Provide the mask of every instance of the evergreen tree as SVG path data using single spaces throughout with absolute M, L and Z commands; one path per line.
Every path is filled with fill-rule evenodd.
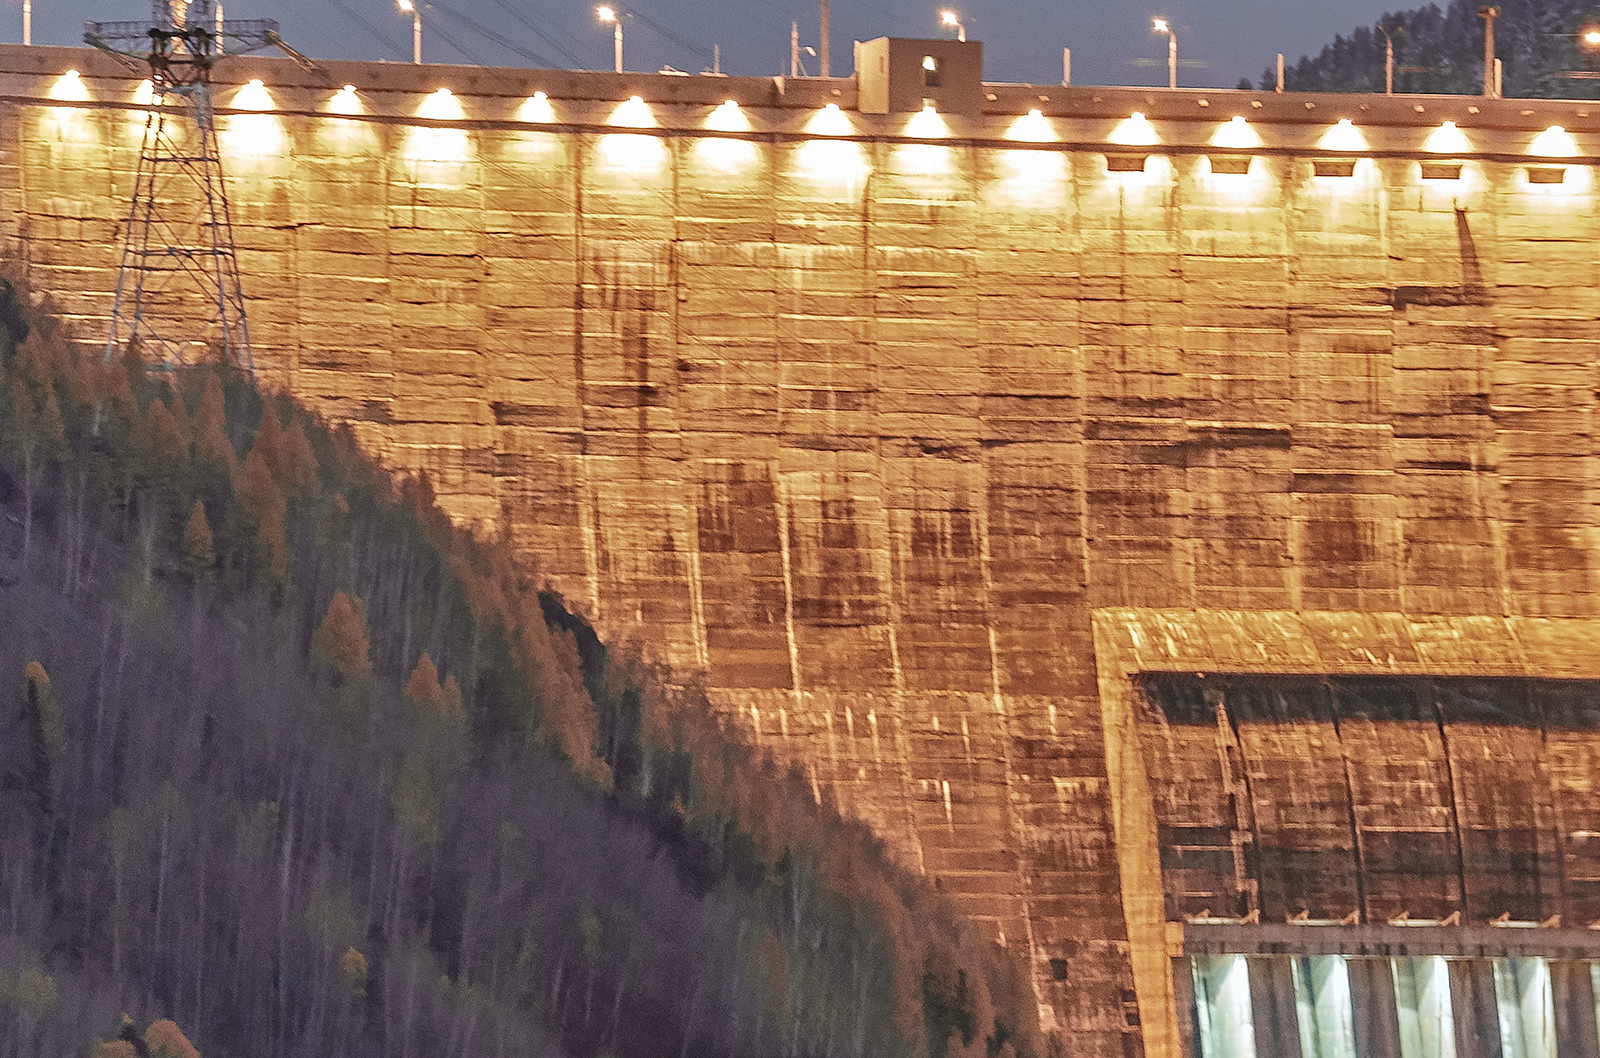
M 191 579 L 200 580 L 209 578 L 214 570 L 216 560 L 214 550 L 213 535 L 206 515 L 203 501 L 196 499 L 183 532 L 180 561 L 183 570 Z

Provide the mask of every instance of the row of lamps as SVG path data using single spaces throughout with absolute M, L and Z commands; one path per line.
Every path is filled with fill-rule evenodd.
M 1261 137 L 1241 115 L 1220 125 L 1210 144 L 1227 150 L 1246 151 L 1262 147 Z M 1370 149 L 1359 129 L 1347 118 L 1341 118 L 1322 136 L 1317 148 L 1342 153 L 1360 153 Z M 1161 139 L 1143 113 L 1135 113 L 1112 130 L 1109 140 L 1118 146 L 1156 146 Z M 1535 137 L 1528 148 L 1530 154 L 1547 157 L 1573 157 L 1579 154 L 1575 140 L 1562 125 L 1552 125 Z M 1454 121 L 1446 120 L 1430 135 L 1423 148 L 1429 152 L 1458 155 L 1470 153 L 1473 147 Z M 836 103 L 828 103 L 807 126 L 807 131 L 824 136 L 849 136 L 855 130 Z M 460 120 L 465 116 L 449 89 L 443 87 L 424 101 L 420 116 L 438 120 Z M 1054 140 L 1053 131 L 1039 109 L 1032 109 L 1012 127 L 1012 138 L 1037 142 Z M 747 132 L 751 128 L 737 101 L 728 99 L 713 113 L 707 127 L 724 132 Z M 613 118 L 616 124 L 647 128 L 656 124 L 641 96 L 634 96 L 619 106 Z M 82 102 L 91 97 L 77 70 L 68 70 L 53 85 L 49 96 L 60 101 Z M 271 100 L 258 78 L 242 88 L 233 102 L 234 108 L 254 110 L 272 109 Z M 540 90 L 531 97 L 520 113 L 523 119 L 536 123 L 554 122 L 555 115 L 546 93 Z M 355 85 L 346 85 L 329 101 L 332 113 L 351 115 L 362 112 Z M 148 104 L 152 99 L 147 81 L 136 94 L 136 103 Z M 944 133 L 931 126 L 943 123 L 922 121 L 929 138 L 937 138 Z M 931 106 L 915 118 L 938 118 Z

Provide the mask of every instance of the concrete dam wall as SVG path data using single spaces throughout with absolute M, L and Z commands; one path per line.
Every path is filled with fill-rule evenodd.
M 638 633 L 756 739 L 830 786 L 997 938 L 1027 954 L 1045 1023 L 1072 1055 L 1338 1054 L 1416 1056 L 1448 1034 L 1458 1058 L 1595 1055 L 1594 972 L 1600 953 L 1600 707 L 1600 467 L 1596 446 L 1600 114 L 1579 102 L 984 85 L 932 46 L 946 84 L 706 78 L 327 63 L 319 74 L 267 59 L 230 59 L 216 100 L 259 375 L 351 425 L 391 467 L 427 471 L 454 517 L 511 533 L 553 585 L 609 634 Z M 136 76 L 82 50 L 0 48 L 0 225 L 89 342 L 104 336 L 144 119 Z M 235 107 L 237 87 L 253 77 L 269 96 Z

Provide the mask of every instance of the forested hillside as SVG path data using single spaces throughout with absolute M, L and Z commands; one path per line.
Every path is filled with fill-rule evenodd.
M 1375 26 L 1358 27 L 1348 36 L 1339 35 L 1316 56 L 1303 56 L 1286 69 L 1286 87 L 1291 91 L 1383 92 L 1385 87 L 1385 30 L 1393 40 L 1395 55 L 1394 91 L 1404 93 L 1480 94 L 1483 86 L 1484 26 L 1476 0 L 1453 0 L 1445 10 L 1434 4 L 1384 15 Z M 1496 26 L 1496 53 L 1503 63 L 1503 95 L 1527 98 L 1595 98 L 1600 92 L 1600 65 L 1600 47 L 1585 46 L 1580 31 L 1600 25 L 1600 6 L 1589 0 L 1502 0 Z M 1274 69 L 1265 70 L 1257 87 L 1270 90 L 1277 83 Z
M 636 650 L 605 645 L 501 545 L 451 528 L 422 480 L 393 481 L 339 431 L 218 366 L 162 371 L 74 346 L 49 308 L 16 272 L 0 283 L 0 1058 L 133 1055 L 133 1042 L 105 1042 L 145 1030 L 155 1052 L 245 1058 L 490 1055 L 1039 1055 L 1034 998 L 1014 957 L 976 936 L 819 790 L 725 735 L 701 695 L 653 669 Z

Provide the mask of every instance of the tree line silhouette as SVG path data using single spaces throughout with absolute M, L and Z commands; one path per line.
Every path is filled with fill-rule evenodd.
M 1355 28 L 1348 36 L 1338 35 L 1315 56 L 1303 56 L 1285 69 L 1285 87 L 1292 91 L 1380 93 L 1385 90 L 1386 34 L 1393 43 L 1395 59 L 1394 91 L 1400 93 L 1476 95 L 1483 91 L 1484 25 L 1476 0 L 1452 0 L 1445 9 L 1433 4 L 1383 15 L 1374 25 Z M 1585 29 L 1600 28 L 1600 11 L 1591 0 L 1502 0 L 1495 26 L 1496 54 L 1503 64 L 1503 95 L 1522 98 L 1596 98 L 1600 93 L 1600 49 L 1582 40 Z M 1255 87 L 1269 91 L 1276 86 L 1276 70 L 1268 68 Z M 1239 87 L 1252 88 L 1247 79 Z
M 52 307 L 11 267 L 0 293 L 0 1058 L 139 1054 L 259 1056 L 644 1055 L 1043 1055 L 1025 957 L 984 940 L 822 791 L 730 734 L 694 683 L 667 677 L 636 644 L 606 644 L 499 541 L 451 525 L 423 477 L 395 479 L 361 451 L 350 432 L 218 365 L 163 369 L 75 345 Z

